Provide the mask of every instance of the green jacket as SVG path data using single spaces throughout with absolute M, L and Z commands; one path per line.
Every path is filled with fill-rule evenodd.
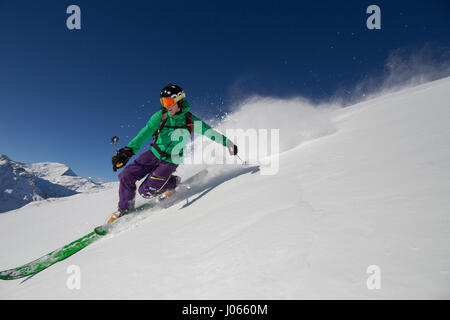
M 173 163 L 180 163 L 183 155 L 183 151 L 189 140 L 190 132 L 186 129 L 163 128 L 159 134 L 156 143 L 160 149 L 167 153 L 172 154 L 172 150 L 176 148 L 174 154 L 180 154 L 180 156 L 174 156 L 170 158 L 167 158 L 159 154 L 157 150 L 153 147 L 151 149 L 154 155 L 160 159 Z M 137 136 L 132 140 L 131 140 L 127 146 L 132 149 L 135 154 L 145 145 L 159 127 L 160 126 L 162 110 L 159 110 L 151 116 L 145 127 L 141 129 Z M 191 119 L 194 124 L 194 132 L 199 133 L 224 146 L 227 145 L 228 138 L 214 130 L 207 124 L 191 113 Z M 186 118 L 185 114 L 190 110 L 190 104 L 185 100 L 183 100 L 184 110 L 179 114 L 172 116 L 168 113 L 167 116 L 166 126 L 186 126 Z M 201 124 L 201 128 L 198 128 L 199 124 Z

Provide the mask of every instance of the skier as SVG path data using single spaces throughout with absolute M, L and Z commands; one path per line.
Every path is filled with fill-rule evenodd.
M 190 113 L 190 105 L 186 99 L 186 95 L 182 88 L 172 83 L 163 88 L 160 94 L 161 109 L 152 115 L 145 127 L 141 129 L 137 136 L 129 142 L 127 146 L 119 150 L 117 154 L 112 157 L 113 171 L 125 166 L 131 157 L 136 154 L 149 139 L 153 137 L 152 149 L 142 154 L 119 174 L 119 182 L 120 180 L 118 210 L 109 218 L 108 224 L 134 208 L 134 201 L 136 190 L 136 182 L 147 176 L 140 186 L 138 192 L 145 198 L 155 197 L 163 193 L 167 196 L 171 195 L 176 186 L 181 182 L 179 177 L 173 175 L 183 155 L 184 145 L 179 153 L 171 151 L 181 143 L 182 139 L 172 140 L 174 131 L 178 129 L 187 129 L 192 135 L 194 123 L 201 124 L 201 133 L 216 142 L 228 148 L 231 155 L 237 155 L 238 147 L 226 137 L 214 130 L 210 126 L 194 115 Z

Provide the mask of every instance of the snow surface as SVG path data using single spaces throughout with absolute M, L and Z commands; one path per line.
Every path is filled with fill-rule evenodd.
M 301 99 L 283 100 L 268 98 L 252 98 L 220 124 L 219 128 L 236 127 L 279 128 L 281 142 L 278 174 L 263 175 L 253 167 L 245 168 L 239 165 L 209 166 L 209 176 L 192 190 L 189 199 L 169 208 L 144 212 L 133 220 L 128 227 L 95 243 L 71 257 L 26 280 L 0 281 L 0 299 L 11 299 L 253 299 L 423 299 L 450 298 L 450 125 L 450 77 L 385 95 L 342 109 L 331 106 L 313 106 Z M 116 208 L 118 184 L 112 182 L 105 190 L 30 204 L 20 209 L 0 215 L 0 269 L 4 270 L 24 264 L 89 232 Z M 381 272 L 381 289 L 369 290 L 366 284 L 368 278 L 367 267 L 377 265 Z M 66 283 L 71 275 L 66 272 L 71 265 L 80 266 L 82 288 L 69 290 Z M 198 170 L 198 166 L 186 165 L 177 170 L 184 178 Z

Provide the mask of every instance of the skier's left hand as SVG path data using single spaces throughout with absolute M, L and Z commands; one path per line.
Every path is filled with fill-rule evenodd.
M 238 151 L 238 147 L 234 143 L 229 140 L 227 142 L 227 146 L 228 150 L 230 153 L 230 155 L 237 155 Z
M 116 170 L 121 168 L 126 165 L 128 161 L 134 154 L 134 153 L 132 149 L 128 147 L 123 147 L 125 148 L 120 149 L 118 153 L 112 157 L 113 171 L 115 172 Z

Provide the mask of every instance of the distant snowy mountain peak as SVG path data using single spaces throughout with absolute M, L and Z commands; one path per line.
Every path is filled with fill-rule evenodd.
M 64 186 L 72 190 L 79 192 L 84 192 L 89 191 L 94 188 L 98 188 L 101 184 L 96 183 L 89 179 L 79 177 L 67 166 L 63 164 L 58 163 L 46 162 L 41 163 L 27 164 L 23 164 L 23 166 L 27 171 L 40 178 L 42 178 L 56 184 Z
M 28 164 L 13 161 L 7 155 L 0 155 L 0 212 L 4 212 L 22 207 L 30 202 L 50 198 L 69 196 L 81 192 L 86 192 L 103 187 L 103 186 L 88 179 L 77 176 L 68 166 L 58 163 L 47 162 Z
M 32 201 L 44 199 L 44 193 L 37 186 L 35 177 L 29 173 L 17 163 L 10 160 L 6 155 L 0 155 L 0 213 L 18 208 Z
M 11 161 L 6 155 L 0 154 L 0 166 L 3 165 L 4 165 L 10 161 Z
M 40 176 L 64 176 L 62 175 L 71 176 L 77 176 L 69 167 L 63 164 L 58 163 L 46 162 L 42 162 L 40 163 L 28 164 L 24 164 L 24 168 L 25 167 L 29 170 Z

